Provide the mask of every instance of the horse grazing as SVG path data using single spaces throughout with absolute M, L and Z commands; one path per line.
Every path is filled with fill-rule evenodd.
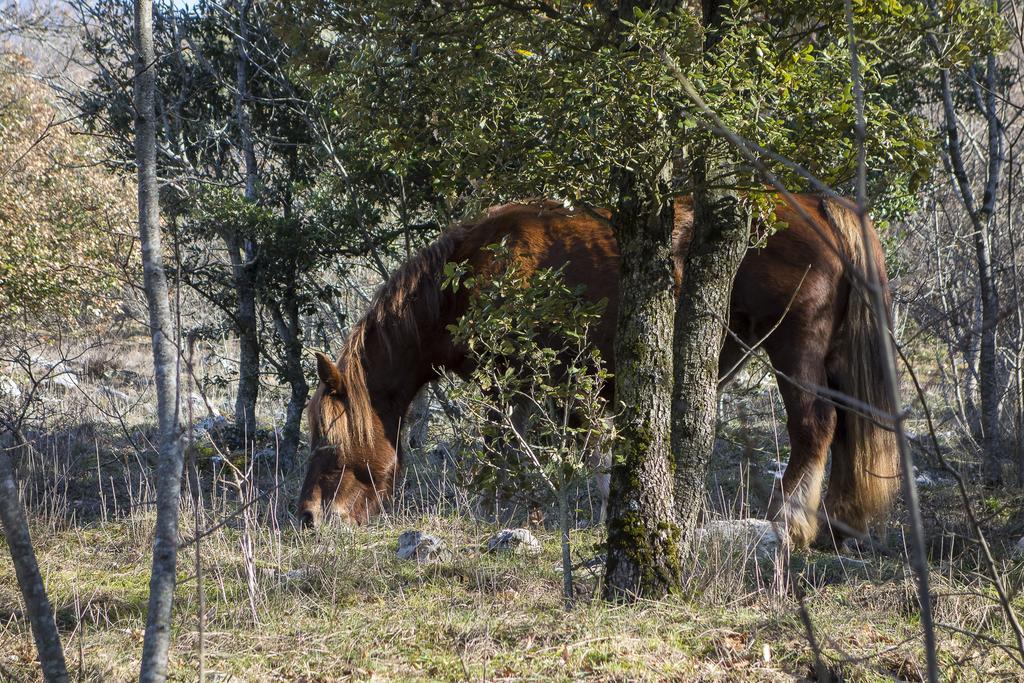
M 898 476 L 893 434 L 853 407 L 859 403 L 892 412 L 885 392 L 874 315 L 851 270 L 865 273 L 868 262 L 878 263 L 878 279 L 889 296 L 880 243 L 873 228 L 865 242 L 858 217 L 842 202 L 805 195 L 796 198 L 802 212 L 780 202 L 775 215 L 789 226 L 770 235 L 761 247 L 749 249 L 738 272 L 731 295 L 730 330 L 720 356 L 720 373 L 727 374 L 749 357 L 749 347 L 761 343 L 774 367 L 787 414 L 791 456 L 781 483 L 781 502 L 775 512 L 795 545 L 805 546 L 816 538 L 822 482 L 830 447 L 832 456 L 826 513 L 835 531 L 865 532 L 869 522 L 887 510 Z M 380 288 L 364 317 L 354 327 L 336 361 L 317 353 L 318 388 L 308 404 L 311 455 L 298 506 L 303 525 L 316 525 L 327 513 L 358 524 L 367 521 L 391 493 L 400 461 L 397 445 L 401 420 L 418 390 L 438 375 L 438 368 L 466 371 L 466 352 L 454 343 L 447 329 L 467 308 L 465 287 L 454 293 L 440 284 L 446 262 L 466 262 L 476 270 L 489 267 L 491 252 L 483 247 L 504 240 L 526 270 L 562 266 L 569 283 L 586 285 L 586 297 L 609 301 L 593 339 L 614 374 L 613 344 L 618 304 L 618 249 L 607 220 L 546 202 L 494 206 L 478 221 L 455 226 L 407 262 Z M 674 258 L 678 293 L 692 232 L 692 201 L 681 197 L 675 203 Z M 851 396 L 857 401 L 843 404 L 837 396 Z

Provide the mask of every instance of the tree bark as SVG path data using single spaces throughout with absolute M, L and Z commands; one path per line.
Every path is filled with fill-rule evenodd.
M 574 598 L 574 591 L 570 539 L 569 485 L 563 480 L 557 493 L 558 501 L 559 527 L 560 533 L 563 580 L 563 603 L 566 609 L 570 609 Z
M 279 458 L 281 465 L 288 470 L 294 463 L 301 436 L 301 419 L 309 392 L 309 388 L 302 366 L 302 330 L 294 288 L 289 288 L 281 304 L 273 303 L 270 307 L 277 334 L 282 341 L 284 349 L 282 364 L 285 376 L 291 390 L 280 443 Z
M 672 449 L 675 465 L 675 495 L 676 517 L 682 533 L 680 552 L 687 553 L 704 499 L 708 466 L 714 445 L 718 404 L 719 354 L 725 339 L 733 280 L 745 253 L 749 238 L 749 224 L 742 214 L 739 197 L 735 190 L 721 188 L 736 186 L 731 177 L 722 177 L 709 149 L 705 148 L 693 159 L 694 201 L 694 235 L 687 255 L 681 292 L 677 303 L 673 344 L 674 372 L 672 403 Z
M 252 271 L 255 255 L 250 241 L 232 234 L 226 237 L 226 241 L 232 265 L 236 304 L 235 317 L 236 329 L 239 339 L 239 376 L 235 407 L 235 420 L 238 430 L 251 440 L 256 428 L 256 406 L 260 385 L 260 352 L 257 325 L 256 294 Z
M 996 212 L 996 201 L 1003 157 L 1002 126 L 996 107 L 996 63 L 994 54 L 988 54 L 986 71 L 986 101 L 982 104 L 980 94 L 978 105 L 985 112 L 987 125 L 988 153 L 987 180 L 979 219 L 984 229 L 975 232 L 975 246 L 982 306 L 982 330 L 980 356 L 980 381 L 983 433 L 983 448 L 986 458 L 986 479 L 993 484 L 1002 484 L 1002 457 L 999 440 L 999 405 L 1002 386 L 998 368 L 998 346 L 999 296 L 992 265 L 991 244 L 992 223 Z
M 689 551 L 698 517 L 704 503 L 708 465 L 714 447 L 718 402 L 719 357 L 727 332 L 732 284 L 749 242 L 749 224 L 742 212 L 736 180 L 715 140 L 696 145 L 690 167 L 694 201 L 693 236 L 686 255 L 684 278 L 677 303 L 673 341 L 672 447 L 675 469 L 675 511 L 681 534 L 680 551 L 685 556 Z M 705 28 L 703 52 L 712 53 L 721 36 L 718 29 L 730 0 L 701 0 L 702 23 Z
M 614 443 L 609 510 L 605 594 L 607 599 L 661 598 L 680 584 L 679 530 L 674 519 L 670 433 L 673 319 L 675 307 L 671 235 L 673 224 L 672 200 L 663 184 L 652 198 L 637 201 L 634 174 L 623 174 L 621 199 L 612 220 L 620 252 L 619 299 L 615 346 L 616 426 L 620 438 Z
M 26 607 L 44 679 L 48 683 L 67 682 L 68 676 L 60 636 L 54 620 L 54 615 L 36 559 L 25 514 L 21 504 L 10 458 L 6 450 L 0 447 L 0 520 L 15 569 L 17 579 Z
M 152 0 L 135 0 L 135 142 L 138 177 L 139 230 L 142 253 L 144 284 L 148 307 L 154 366 L 158 418 L 157 517 L 154 539 L 149 602 L 140 673 L 140 681 L 147 682 L 166 681 L 176 569 L 181 481 L 183 461 L 180 433 L 177 354 L 161 245 L 156 158 L 156 123 L 155 104 L 156 82 L 152 14 Z
M 969 76 L 974 87 L 978 108 L 985 115 L 987 124 L 987 153 L 988 161 L 984 194 L 981 206 L 977 205 L 969 176 L 964 163 L 958 123 L 949 73 L 944 70 L 941 74 L 941 81 L 946 133 L 946 149 L 953 174 L 963 204 L 972 223 L 981 311 L 978 381 L 981 409 L 981 440 L 986 481 L 995 485 L 1002 481 L 1002 466 L 999 448 L 999 399 L 1001 383 L 998 371 L 998 332 L 999 300 L 991 259 L 991 225 L 995 212 L 1002 160 L 1002 126 L 996 107 L 996 68 L 995 57 L 990 55 L 986 67 L 986 79 L 987 97 L 983 97 L 972 68 Z
M 233 238 L 233 244 L 229 244 L 234 272 L 237 301 L 237 320 L 239 339 L 239 382 L 235 408 L 236 427 L 250 439 L 256 428 L 255 410 L 260 386 L 260 355 L 254 274 L 257 256 L 253 242 L 244 236 Z M 257 202 L 258 168 L 248 107 L 250 98 L 248 41 L 249 33 L 248 16 L 252 0 L 239 0 L 238 5 L 238 26 L 235 35 L 236 59 L 236 82 L 235 111 L 243 156 L 245 179 L 245 198 L 247 202 Z

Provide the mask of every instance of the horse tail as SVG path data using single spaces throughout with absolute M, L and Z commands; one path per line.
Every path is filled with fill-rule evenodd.
M 887 416 L 896 413 L 892 395 L 888 392 L 883 364 L 886 344 L 891 342 L 879 336 L 877 318 L 868 293 L 860 284 L 856 275 L 848 274 L 848 299 L 845 317 L 834 336 L 828 363 L 829 387 L 856 400 L 839 409 L 837 428 L 832 448 L 832 466 L 826 510 L 831 520 L 840 522 L 832 527 L 842 534 L 844 525 L 859 533 L 866 532 L 868 524 L 888 512 L 899 478 L 898 454 L 895 434 L 888 426 Z M 872 261 L 885 298 L 887 326 L 891 325 L 891 297 L 882 249 L 873 225 L 863 231 L 860 219 L 849 203 L 823 198 L 822 209 L 848 262 L 845 270 L 866 274 Z M 865 403 L 872 411 L 864 410 Z

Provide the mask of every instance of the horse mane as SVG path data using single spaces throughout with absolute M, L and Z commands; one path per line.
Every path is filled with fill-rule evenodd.
M 374 341 L 381 344 L 389 357 L 395 344 L 412 342 L 419 346 L 420 341 L 419 326 L 439 320 L 443 294 L 440 278 L 445 264 L 451 257 L 470 225 L 459 225 L 444 232 L 433 242 L 404 262 L 375 293 L 368 308 L 352 329 L 341 350 L 337 363 L 346 393 L 347 430 L 343 430 L 351 446 L 369 445 L 373 441 L 374 429 L 372 402 L 367 388 L 365 364 L 368 338 L 374 332 Z

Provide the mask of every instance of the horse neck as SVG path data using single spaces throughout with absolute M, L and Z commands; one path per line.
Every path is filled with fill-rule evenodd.
M 406 302 L 397 309 L 384 306 L 371 319 L 375 321 L 367 331 L 362 353 L 369 398 L 392 445 L 396 445 L 401 422 L 417 393 L 425 384 L 438 376 L 438 367 L 457 368 L 462 361 L 462 353 L 454 345 L 446 329 L 464 306 L 462 299 L 439 285 L 439 276 L 445 264 L 458 249 L 462 237 L 461 233 L 441 238 L 412 261 L 408 262 L 389 285 L 393 290 L 384 296 L 403 298 Z
M 390 352 L 381 344 L 368 344 L 364 356 L 367 392 L 372 406 L 381 422 L 385 435 L 392 447 L 397 448 L 400 428 L 410 405 L 422 387 L 438 375 L 434 367 L 444 364 L 414 339 L 403 342 L 392 342 Z

